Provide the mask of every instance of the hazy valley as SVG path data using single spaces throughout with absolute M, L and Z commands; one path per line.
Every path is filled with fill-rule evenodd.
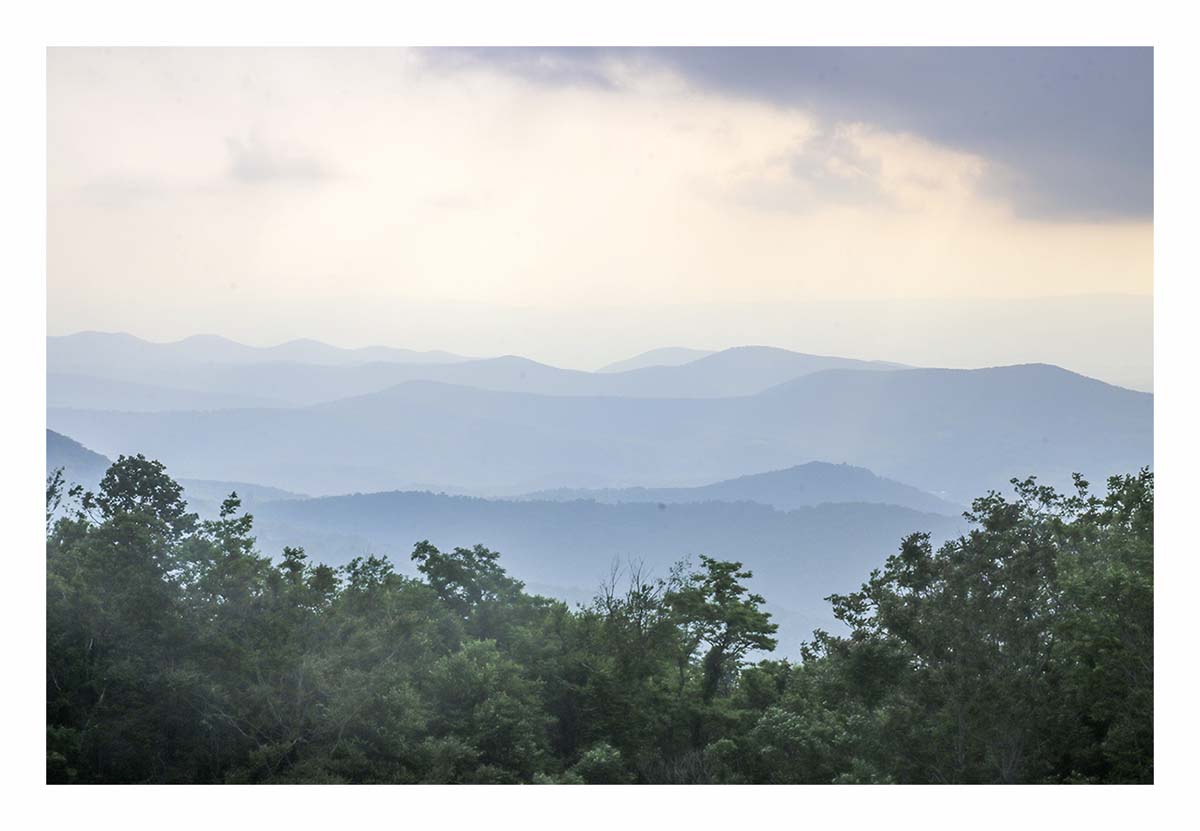
M 159 345 L 127 336 L 87 333 L 49 340 L 48 465 L 93 488 L 112 457 L 140 453 L 165 463 L 199 513 L 214 517 L 223 497 L 235 489 L 255 518 L 256 537 L 263 552 L 275 556 L 286 546 L 304 546 L 313 558 L 337 564 L 365 554 L 389 555 L 404 570 L 413 545 L 424 538 L 444 548 L 484 543 L 502 552 L 508 569 L 539 592 L 585 603 L 612 570 L 638 563 L 661 575 L 679 558 L 705 555 L 753 563 L 754 584 L 768 594 L 789 654 L 814 627 L 834 627 L 824 597 L 851 588 L 910 531 L 929 532 L 936 542 L 962 532 L 961 511 L 976 497 L 1028 474 L 1062 488 L 1076 471 L 1097 480 L 1151 463 L 1153 397 L 1040 364 L 961 370 L 918 368 L 753 347 L 716 351 L 661 349 L 591 372 L 560 369 L 513 356 L 489 359 L 391 349 L 342 350 L 307 340 L 261 350 L 213 337 Z

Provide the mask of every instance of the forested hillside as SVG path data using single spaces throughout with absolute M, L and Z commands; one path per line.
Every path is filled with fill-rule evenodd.
M 245 507 L 251 507 L 273 501 L 305 498 L 303 494 L 251 483 L 193 479 L 178 479 L 190 507 L 200 515 L 212 518 L 217 516 L 223 501 L 231 491 L 236 490 Z M 68 436 L 46 430 L 46 467 L 48 471 L 62 470 L 65 488 L 77 484 L 94 491 L 112 463 L 110 459 L 93 451 Z
M 61 469 L 67 481 L 78 483 L 93 487 L 98 483 L 112 463 L 108 458 L 89 449 L 73 439 L 51 430 L 46 430 L 46 448 L 47 470 L 52 471 Z
M 600 489 L 566 488 L 539 491 L 523 495 L 520 499 L 561 501 L 588 500 L 611 504 L 634 503 L 658 503 L 671 504 L 716 501 L 732 502 L 743 501 L 755 502 L 782 510 L 788 510 L 827 503 L 872 503 L 896 505 L 918 511 L 957 515 L 963 507 L 916 488 L 878 476 L 863 467 L 814 461 L 784 469 L 748 475 L 691 488 L 658 488 L 636 487 Z
M 47 777 L 54 782 L 441 782 L 553 783 L 1148 782 L 1153 780 L 1153 475 L 1147 470 L 1109 480 L 1105 493 L 1091 496 L 1084 481 L 1065 495 L 1030 480 L 1015 482 L 1012 498 L 992 493 L 973 502 L 970 531 L 935 548 L 924 534 L 911 535 L 879 553 L 876 567 L 829 599 L 845 635 L 816 632 L 796 660 L 747 660 L 776 646 L 776 625 L 748 584 L 755 567 L 753 547 L 735 561 L 701 557 L 653 580 L 633 569 L 597 587 L 594 601 L 579 608 L 532 594 L 506 572 L 502 555 L 481 545 L 445 550 L 414 539 L 415 576 L 402 576 L 388 560 L 365 555 L 337 568 L 312 562 L 296 547 L 274 561 L 256 549 L 253 520 L 231 494 L 216 519 L 199 520 L 160 463 L 120 457 L 93 493 L 65 489 L 60 475 L 47 483 Z

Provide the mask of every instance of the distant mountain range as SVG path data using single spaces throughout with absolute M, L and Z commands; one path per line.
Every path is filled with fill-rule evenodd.
M 211 412 L 131 413 L 51 408 L 48 425 L 107 453 L 143 451 L 190 478 L 246 480 L 319 495 L 392 489 L 413 481 L 515 494 L 555 487 L 685 487 L 818 459 L 844 460 L 963 504 L 1015 476 L 1038 474 L 1048 482 L 1068 486 L 1073 470 L 1097 479 L 1152 463 L 1152 396 L 1108 385 L 1052 366 L 1033 364 L 975 370 L 830 370 L 807 375 L 752 396 L 711 399 L 550 396 L 493 391 L 429 382 L 408 382 L 383 391 L 306 408 L 220 410 Z M 688 369 L 725 353 L 675 369 Z
M 642 487 L 595 489 L 564 488 L 532 492 L 518 498 L 529 501 L 563 501 L 586 500 L 610 504 L 640 503 L 673 504 L 717 501 L 730 502 L 755 502 L 785 511 L 828 503 L 858 502 L 896 505 L 918 511 L 954 515 L 962 511 L 963 507 L 908 485 L 878 476 L 865 468 L 824 462 L 811 462 L 781 470 L 744 476 L 707 485 L 687 488 L 648 488 Z
M 752 502 L 785 511 L 831 503 L 889 504 L 921 512 L 957 516 L 963 507 L 902 483 L 880 477 L 865 468 L 824 462 L 812 462 L 782 470 L 754 474 L 691 488 L 555 489 L 524 494 L 509 500 L 524 502 L 555 502 L 590 501 L 608 504 L 671 504 L 721 502 Z M 62 434 L 47 429 L 47 471 L 62 467 L 67 481 L 95 488 L 112 461 Z M 254 483 L 180 478 L 190 500 L 198 500 L 215 507 L 234 490 L 248 503 L 312 499 L 304 494 Z M 413 488 L 413 492 L 432 492 L 430 488 Z M 442 492 L 438 495 L 464 496 L 468 494 Z
M 242 500 L 244 508 L 250 510 L 265 502 L 286 499 L 307 499 L 305 494 L 251 483 L 180 478 L 172 476 L 184 489 L 186 498 L 191 508 L 206 517 L 215 517 L 223 500 L 235 491 Z M 67 485 L 78 484 L 95 491 L 113 460 L 85 447 L 77 441 L 52 430 L 46 430 L 47 451 L 46 462 L 48 475 L 62 467 Z
M 473 360 L 442 353 L 418 353 L 401 350 L 340 350 L 313 342 L 298 341 L 265 350 L 219 339 L 195 338 L 170 344 L 154 344 L 124 335 L 85 334 L 48 339 L 48 406 L 55 407 L 133 411 L 203 410 L 239 407 L 304 406 L 377 392 L 408 381 L 431 381 L 496 391 L 525 392 L 539 395 L 710 398 L 754 394 L 779 383 L 826 369 L 897 369 L 902 365 L 798 353 L 769 347 L 736 347 L 675 366 L 649 365 L 634 369 L 596 373 L 558 368 L 515 356 Z M 438 361 L 423 361 L 429 355 L 438 355 Z M 315 360 L 298 359 L 311 354 Z
M 94 488 L 116 455 L 139 453 L 164 462 L 198 512 L 211 517 L 234 489 L 254 516 L 261 550 L 276 556 L 284 545 L 304 545 L 315 558 L 338 563 L 365 553 L 390 553 L 404 569 L 413 543 L 426 538 L 441 546 L 484 544 L 503 553 L 505 567 L 536 590 L 574 601 L 588 599 L 616 561 L 641 560 L 660 575 L 679 557 L 703 554 L 746 562 L 780 622 L 785 640 L 798 642 L 814 626 L 832 626 L 823 596 L 852 589 L 914 530 L 945 538 L 962 530 L 961 506 L 1018 476 L 1066 487 L 1073 471 L 1095 481 L 1153 463 L 1153 397 L 1040 363 L 967 370 L 930 369 L 749 346 L 709 353 L 679 348 L 654 350 L 591 372 L 563 369 L 512 356 L 485 359 L 378 347 L 350 351 L 307 340 L 261 349 L 206 335 L 161 345 L 125 335 L 86 333 L 48 340 L 47 465 L 65 468 L 68 480 Z
M 714 350 L 703 350 L 678 347 L 665 347 L 647 351 L 626 359 L 614 362 L 599 368 L 596 372 L 620 372 L 654 366 L 678 366 L 714 354 Z
M 47 365 L 54 372 L 93 374 L 105 377 L 127 377 L 142 371 L 172 367 L 289 362 L 335 366 L 384 361 L 391 362 L 433 364 L 468 360 L 462 356 L 442 351 L 418 351 L 378 346 L 355 349 L 345 349 L 309 339 L 299 339 L 269 347 L 255 347 L 214 335 L 197 335 L 173 342 L 151 342 L 126 333 L 82 332 L 64 336 L 47 337 Z
M 259 549 L 276 557 L 285 545 L 303 546 L 314 560 L 336 564 L 370 553 L 389 555 L 401 570 L 412 570 L 408 557 L 415 542 L 426 538 L 443 547 L 481 543 L 502 552 L 504 567 L 538 591 L 573 602 L 587 602 L 614 567 L 639 562 L 660 577 L 680 558 L 707 555 L 742 560 L 756 572 L 755 584 L 771 599 L 771 606 L 792 648 L 815 627 L 834 627 L 823 598 L 831 592 L 855 588 L 862 575 L 895 550 L 904 534 L 926 530 L 940 540 L 962 529 L 955 505 L 852 466 L 817 463 L 674 492 L 629 490 L 613 493 L 656 499 L 605 504 L 596 500 L 493 500 L 419 492 L 387 492 L 315 498 L 244 482 L 180 480 L 191 508 L 211 519 L 228 493 L 235 489 L 254 517 Z M 95 488 L 110 460 L 55 431 L 47 431 L 47 467 L 65 467 L 67 480 Z M 813 503 L 786 512 L 770 507 L 807 501 Z M 933 506 L 936 512 L 914 510 L 903 503 Z M 891 498 L 902 504 L 880 504 Z
M 47 373 L 47 406 L 144 412 L 180 410 L 203 410 L 256 407 L 276 407 L 285 405 L 284 400 L 261 394 L 247 394 L 185 389 L 70 373 Z

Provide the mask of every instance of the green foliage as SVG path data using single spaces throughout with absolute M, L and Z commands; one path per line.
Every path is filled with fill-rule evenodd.
M 765 601 L 760 595 L 749 593 L 739 581 L 753 577 L 751 571 L 741 571 L 742 563 L 718 561 L 702 555 L 702 571 L 691 574 L 665 596 L 665 602 L 686 635 L 689 651 L 703 645 L 707 647 L 703 660 L 702 700 L 708 704 L 715 694 L 719 683 L 750 649 L 770 651 L 776 646 L 776 640 L 770 636 L 778 627 L 769 621 L 770 616 L 759 608 Z
M 802 707 L 850 715 L 861 709 L 849 743 L 869 768 L 906 782 L 1152 781 L 1152 620 L 1153 476 L 1144 472 L 1110 480 L 1106 497 L 1089 496 L 1086 483 L 1077 479 L 1077 494 L 1063 496 L 1030 480 L 1013 482 L 1017 497 L 1010 501 L 995 493 L 976 501 L 968 517 L 976 528 L 934 552 L 925 536 L 910 536 L 857 593 L 832 597 L 835 613 L 851 630 L 849 637 L 818 637 L 801 672 L 817 675 Z
M 182 487 L 168 476 L 162 463 L 146 459 L 141 453 L 134 457 L 121 456 L 107 471 L 101 482 L 95 503 L 103 519 L 108 519 L 121 514 L 137 513 L 164 526 L 174 538 L 186 533 L 195 526 L 197 515 L 188 513 Z M 231 497 L 236 503 L 236 493 Z
M 569 771 L 584 784 L 624 784 L 630 782 L 632 778 L 623 761 L 620 750 L 605 742 L 598 742 L 582 753 L 579 760 Z
M 1091 496 L 1084 481 L 1067 497 L 1028 480 L 1015 483 L 1015 499 L 992 493 L 973 504 L 971 532 L 934 550 L 927 535 L 913 534 L 857 591 L 829 598 L 846 631 L 815 634 L 797 662 L 749 659 L 773 649 L 775 628 L 740 563 L 703 558 L 695 571 L 681 563 L 665 580 L 615 573 L 590 605 L 576 609 L 530 594 L 503 570 L 498 553 L 480 546 L 443 552 L 426 541 L 414 546 L 415 578 L 399 574 L 387 559 L 367 555 L 339 568 L 309 562 L 302 548 L 286 548 L 275 562 L 255 551 L 252 520 L 232 493 L 215 520 L 199 522 L 162 466 L 137 455 L 113 463 L 96 494 L 64 490 L 61 474 L 47 481 L 47 779 L 53 782 L 572 783 L 731 782 L 1147 782 L 1153 780 L 1153 476 L 1147 471 L 1110 480 L 1105 496 Z

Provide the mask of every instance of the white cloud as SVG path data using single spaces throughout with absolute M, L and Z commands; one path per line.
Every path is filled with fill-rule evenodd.
M 982 185 L 994 164 L 982 158 L 863 123 L 829 123 L 819 114 L 705 92 L 654 66 L 608 61 L 600 83 L 553 85 L 476 64 L 448 66 L 398 51 L 54 51 L 49 73 L 50 311 L 52 326 L 104 329 L 108 309 L 142 308 L 146 321 L 236 283 L 239 314 L 263 318 L 284 295 L 292 305 L 358 298 L 367 318 L 390 301 L 548 306 L 583 315 L 589 306 L 711 302 L 794 302 L 824 297 L 1070 294 L 1083 291 L 1150 291 L 1151 228 L 1148 222 L 1075 224 L 1025 221 Z M 134 183 L 155 198 L 88 199 L 114 183 Z M 177 318 L 180 334 L 217 325 Z M 80 308 L 97 320 L 75 320 Z
M 229 173 L 235 181 L 253 184 L 272 182 L 309 182 L 324 179 L 332 175 L 326 166 L 316 159 L 291 149 L 265 146 L 256 136 L 246 140 L 227 136 L 226 142 L 229 158 Z

